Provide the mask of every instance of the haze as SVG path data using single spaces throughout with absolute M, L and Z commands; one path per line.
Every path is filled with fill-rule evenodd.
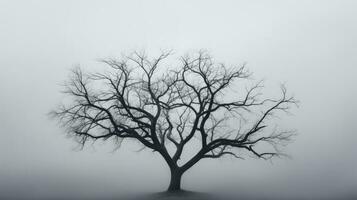
M 356 86 L 357 62 L 357 24 L 356 1 L 334 1 L 330 0 L 300 1 L 166 1 L 162 0 L 146 1 L 69 1 L 29 1 L 1 0 L 0 5 L 0 197 L 8 198 L 89 197 L 110 197 L 133 193 L 151 193 L 165 190 L 169 179 L 169 172 L 162 158 L 148 151 L 134 152 L 140 148 L 136 143 L 125 143 L 123 147 L 112 153 L 115 145 L 103 142 L 87 147 L 82 151 L 76 151 L 77 144 L 66 136 L 63 129 L 49 119 L 47 113 L 62 101 L 61 84 L 68 77 L 69 69 L 78 64 L 84 69 L 103 69 L 96 59 L 119 57 L 123 53 L 144 49 L 153 56 L 162 49 L 173 49 L 177 58 L 186 52 L 207 49 L 217 60 L 230 64 L 241 64 L 247 62 L 247 66 L 257 79 L 265 78 L 268 89 L 278 89 L 280 83 L 285 83 L 289 91 L 301 101 L 300 108 L 292 110 L 293 116 L 282 115 L 278 120 L 282 127 L 297 129 L 299 133 L 294 142 L 284 149 L 293 159 L 275 159 L 273 163 L 249 158 L 242 160 L 226 158 L 202 161 L 183 176 L 183 188 L 203 192 L 252 195 L 287 198 L 326 198 L 349 197 L 356 194 L 354 190 L 357 186 L 356 130 L 357 92 Z

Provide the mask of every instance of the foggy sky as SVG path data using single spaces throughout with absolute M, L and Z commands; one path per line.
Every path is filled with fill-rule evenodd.
M 188 51 L 207 49 L 217 60 L 230 64 L 241 64 L 245 62 L 257 79 L 265 78 L 268 86 L 274 88 L 285 82 L 289 91 L 301 101 L 299 109 L 294 109 L 292 116 L 282 116 L 282 127 L 297 129 L 299 133 L 294 142 L 285 149 L 293 159 L 276 160 L 272 163 L 253 159 L 239 160 L 225 158 L 200 162 L 183 176 L 183 187 L 191 190 L 227 192 L 242 191 L 283 195 L 322 196 L 352 193 L 357 186 L 356 128 L 357 94 L 356 68 L 357 60 L 357 24 L 356 1 L 319 0 L 313 1 L 200 1 L 102 1 L 73 1 L 69 0 L 55 1 L 29 1 L 1 0 L 0 5 L 0 187 L 4 194 L 19 193 L 41 196 L 67 193 L 82 196 L 93 194 L 120 194 L 130 192 L 152 192 L 165 190 L 169 180 L 169 172 L 162 158 L 148 151 L 135 153 L 140 147 L 132 143 L 125 144 L 123 148 L 111 154 L 113 146 L 100 142 L 81 151 L 74 150 L 76 143 L 66 137 L 63 130 L 55 122 L 50 120 L 46 114 L 63 100 L 60 84 L 68 77 L 69 69 L 78 64 L 85 69 L 96 69 L 98 58 L 120 57 L 121 53 L 144 49 L 153 55 L 162 49 L 173 49 L 177 57 Z

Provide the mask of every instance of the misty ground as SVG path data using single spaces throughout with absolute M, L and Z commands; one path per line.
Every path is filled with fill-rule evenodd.
M 75 197 L 66 195 L 66 194 L 54 196 L 41 197 L 33 195 L 29 196 L 18 194 L 14 196 L 3 196 L 3 194 L 0 194 L 0 200 L 14 200 L 12 199 L 21 200 L 33 199 L 40 200 L 58 200 L 62 199 L 67 200 L 217 200 L 221 199 L 228 200 L 278 200 L 306 200 L 312 200 L 316 199 L 321 200 L 352 200 L 357 199 L 357 195 L 349 194 L 344 195 L 340 196 L 316 197 L 309 197 L 308 195 L 304 197 L 296 197 L 292 196 L 288 197 L 283 197 L 278 195 L 272 196 L 267 195 L 241 194 L 220 194 L 199 192 L 189 191 L 183 191 L 179 192 L 168 192 L 146 193 L 130 194 L 114 196 L 109 195 L 105 195 L 101 197 L 97 196 L 87 197 Z

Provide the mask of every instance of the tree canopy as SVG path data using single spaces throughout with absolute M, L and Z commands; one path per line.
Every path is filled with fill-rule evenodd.
M 67 128 L 67 132 L 83 145 L 88 141 L 114 139 L 120 144 L 124 139 L 134 139 L 138 141 L 145 147 L 159 153 L 165 160 L 171 170 L 172 175 L 169 190 L 176 190 L 180 188 L 180 179 L 182 174 L 203 158 L 218 158 L 226 155 L 242 159 L 246 153 L 258 158 L 267 159 L 285 154 L 278 148 L 290 141 L 295 132 L 290 130 L 281 130 L 271 121 L 272 117 L 280 112 L 288 112 L 290 108 L 298 103 L 294 97 L 288 95 L 286 87 L 281 84 L 281 95 L 276 98 L 264 97 L 263 92 L 263 80 L 252 84 L 251 73 L 247 70 L 245 65 L 229 67 L 222 63 L 217 63 L 206 51 L 201 51 L 196 54 L 187 55 L 179 58 L 173 67 L 167 61 L 173 55 L 169 52 L 165 52 L 152 60 L 144 53 L 135 52 L 120 59 L 105 59 L 100 61 L 110 67 L 106 71 L 93 73 L 84 72 L 79 68 L 74 69 L 65 85 L 65 94 L 71 97 L 70 103 L 64 104 L 51 113 Z M 184 163 L 179 162 L 189 143 L 199 147 L 197 152 Z

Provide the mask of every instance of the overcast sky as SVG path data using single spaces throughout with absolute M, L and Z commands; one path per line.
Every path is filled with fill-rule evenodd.
M 69 69 L 78 64 L 85 68 L 96 68 L 98 58 L 119 57 L 122 53 L 143 49 L 154 54 L 161 49 L 174 49 L 177 57 L 188 51 L 206 49 L 219 61 L 238 64 L 245 63 L 257 79 L 264 78 L 272 88 L 278 87 L 279 83 L 285 83 L 289 91 L 301 101 L 300 108 L 293 110 L 294 115 L 283 118 L 282 126 L 298 130 L 299 134 L 294 142 L 285 149 L 293 159 L 276 160 L 272 163 L 253 159 L 235 160 L 229 158 L 201 162 L 184 175 L 183 188 L 201 191 L 218 190 L 268 192 L 281 194 L 310 195 L 347 194 L 357 187 L 357 162 L 356 151 L 357 129 L 356 125 L 357 97 L 357 22 L 356 1 L 309 0 L 291 1 L 287 0 L 263 1 L 177 1 L 159 0 L 145 1 L 96 1 L 90 0 L 32 1 L 1 0 L 0 5 L 0 180 L 0 187 L 10 194 L 15 187 L 18 193 L 41 195 L 69 193 L 80 195 L 94 193 L 119 194 L 138 190 L 144 192 L 165 190 L 169 179 L 169 172 L 162 158 L 150 152 L 135 153 L 139 146 L 129 145 L 111 154 L 112 146 L 101 144 L 78 151 L 73 150 L 76 145 L 55 122 L 48 119 L 47 113 L 62 101 L 61 84 L 67 78 Z

